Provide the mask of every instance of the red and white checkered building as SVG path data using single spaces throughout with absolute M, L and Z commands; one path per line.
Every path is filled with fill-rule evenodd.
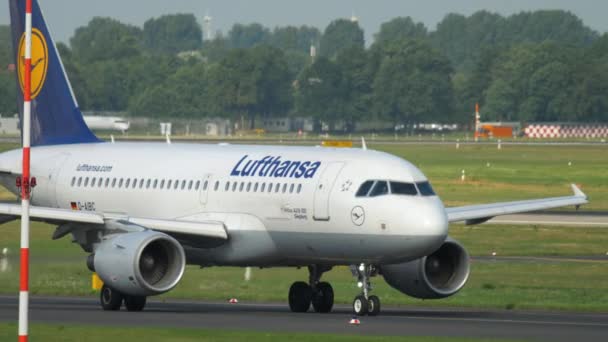
M 526 137 L 531 138 L 608 138 L 608 124 L 585 124 L 563 123 L 536 123 L 534 124 L 529 124 L 524 130 Z

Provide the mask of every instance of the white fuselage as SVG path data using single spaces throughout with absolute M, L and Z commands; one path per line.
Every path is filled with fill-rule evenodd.
M 355 197 L 356 192 L 366 180 L 381 180 L 413 183 L 426 181 L 426 177 L 409 162 L 385 153 L 355 149 L 338 149 L 306 147 L 142 143 L 94 143 L 90 144 L 37 147 L 32 149 L 32 176 L 36 177 L 38 185 L 33 191 L 32 204 L 41 206 L 102 213 L 106 216 L 133 216 L 162 219 L 194 221 L 220 221 L 225 224 L 229 238 L 227 242 L 211 246 L 205 239 L 176 236 L 186 249 L 189 263 L 203 265 L 239 265 L 268 266 L 321 264 L 392 263 L 416 259 L 431 253 L 443 243 L 447 236 L 447 219 L 443 204 L 437 196 L 387 194 L 375 197 Z M 15 175 L 21 172 L 21 150 L 0 154 L 0 168 L 3 184 L 15 193 Z

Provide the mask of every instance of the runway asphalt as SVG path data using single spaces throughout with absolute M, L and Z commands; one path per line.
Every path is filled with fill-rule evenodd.
M 129 327 L 182 327 L 233 330 L 248 330 L 274 332 L 306 332 L 347 334 L 416 336 L 503 338 L 539 341 L 606 341 L 608 337 L 608 314 L 536 312 L 456 309 L 434 309 L 408 307 L 396 308 L 383 308 L 380 317 L 361 317 L 359 327 L 347 324 L 352 317 L 350 306 L 339 305 L 332 314 L 319 314 L 313 313 L 299 314 L 291 313 L 286 304 L 239 303 L 235 304 L 213 302 L 172 300 L 165 302 L 152 299 L 144 312 L 132 313 L 124 311 L 116 312 L 105 312 L 100 309 L 96 298 L 32 297 L 30 309 L 32 322 L 62 324 L 68 327 L 70 323 L 91 325 Z M 18 301 L 16 296 L 0 296 L 0 321 L 16 321 Z

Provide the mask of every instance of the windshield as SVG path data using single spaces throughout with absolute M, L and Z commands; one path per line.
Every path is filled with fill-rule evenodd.
M 422 196 L 434 196 L 436 195 L 433 189 L 428 181 L 424 182 L 421 182 L 416 184 Z
M 391 187 L 391 192 L 392 194 L 403 195 L 417 195 L 418 193 L 416 186 L 412 183 L 395 182 L 391 181 L 390 183 Z
M 368 180 L 361 185 L 356 194 L 356 197 L 365 197 L 368 195 L 369 191 L 374 183 L 374 181 L 370 180 Z
M 361 184 L 355 195 L 357 197 L 376 197 L 391 194 L 395 195 L 416 196 L 420 195 L 423 196 L 436 196 L 436 195 L 432 187 L 428 181 L 414 183 L 380 180 L 367 180 Z
M 374 197 L 384 195 L 389 193 L 388 183 L 385 181 L 377 181 L 374 186 L 369 195 L 370 197 Z

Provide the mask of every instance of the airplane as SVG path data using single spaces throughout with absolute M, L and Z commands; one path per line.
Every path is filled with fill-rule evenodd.
M 85 123 L 89 129 L 94 130 L 110 130 L 119 131 L 123 133 L 129 130 L 130 126 L 130 122 L 124 118 L 113 116 L 86 115 L 85 115 L 84 118 Z
M 380 299 L 371 292 L 371 277 L 381 275 L 390 286 L 409 296 L 426 299 L 438 299 L 455 295 L 465 284 L 469 276 L 469 256 L 463 245 L 449 237 L 448 225 L 453 222 L 480 224 L 494 216 L 588 203 L 586 195 L 574 185 L 572 196 L 445 208 L 423 172 L 406 160 L 390 154 L 361 148 L 343 149 L 334 148 L 205 144 L 102 142 L 86 126 L 60 58 L 41 13 L 38 1 L 34 0 L 33 15 L 36 43 L 33 55 L 47 60 L 39 67 L 32 89 L 39 89 L 32 106 L 32 131 L 31 172 L 37 185 L 32 194 L 31 219 L 56 225 L 53 240 L 69 235 L 88 255 L 86 266 L 101 278 L 100 306 L 104 310 L 142 311 L 148 297 L 170 291 L 180 282 L 186 265 L 260 267 L 306 267 L 309 272 L 309 279 L 292 283 L 287 296 L 290 311 L 329 313 L 335 304 L 332 285 L 321 280 L 323 274 L 340 265 L 350 266 L 361 292 L 352 300 L 355 315 L 377 315 L 380 311 Z M 0 182 L 16 195 L 20 190 L 16 180 L 21 176 L 21 150 L 0 153 Z M 24 1 L 9 0 L 14 45 L 19 48 L 24 26 Z M 6 222 L 20 218 L 20 204 L 1 203 L 0 220 Z

